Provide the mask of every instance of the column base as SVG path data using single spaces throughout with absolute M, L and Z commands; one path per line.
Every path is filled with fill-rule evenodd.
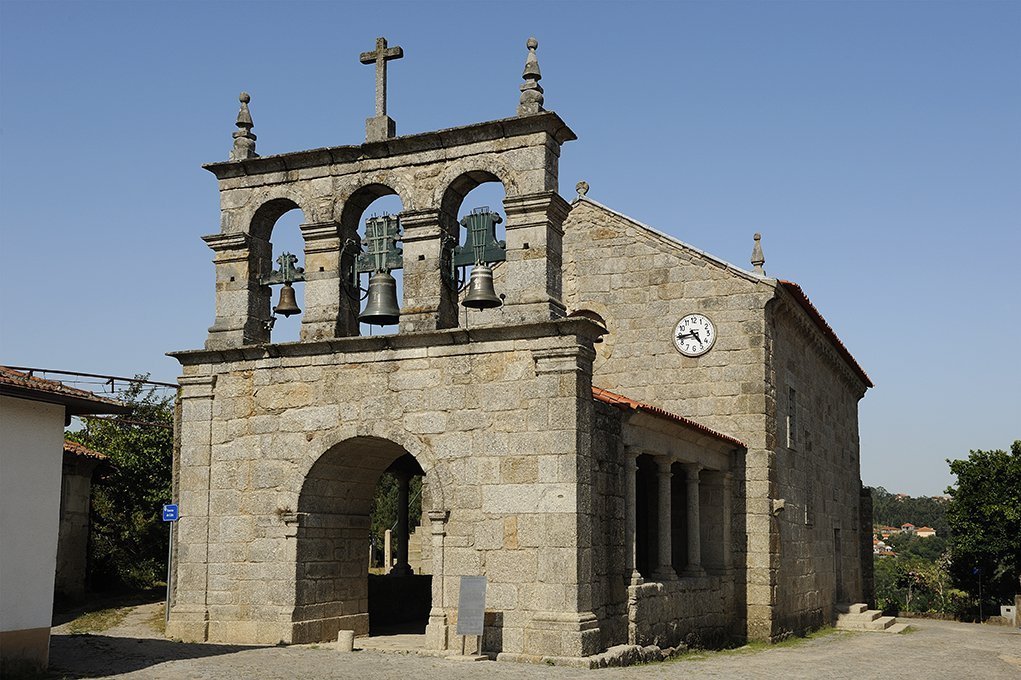
M 186 642 L 205 642 L 209 640 L 208 613 L 204 607 L 189 607 L 185 605 L 176 605 L 171 608 L 169 619 L 166 625 L 165 632 L 166 637 L 180 640 Z
M 426 638 L 426 649 L 439 650 L 444 650 L 448 649 L 448 626 L 446 614 L 443 610 L 434 610 L 430 612 L 425 634 Z
M 657 581 L 663 581 L 661 582 L 677 580 L 678 574 L 672 568 L 667 570 L 659 569 L 653 573 L 653 578 Z
M 386 575 L 399 577 L 406 576 L 410 576 L 414 574 L 413 569 L 407 564 L 396 564 Z
M 601 635 L 598 620 L 592 612 L 537 612 L 527 624 L 524 633 L 524 653 L 529 655 L 563 657 L 581 657 L 594 655 L 601 651 Z

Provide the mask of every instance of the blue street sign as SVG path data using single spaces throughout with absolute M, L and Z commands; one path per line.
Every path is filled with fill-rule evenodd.
M 179 520 L 179 512 L 178 505 L 174 504 L 163 505 L 162 514 L 162 518 L 164 522 L 173 522 Z

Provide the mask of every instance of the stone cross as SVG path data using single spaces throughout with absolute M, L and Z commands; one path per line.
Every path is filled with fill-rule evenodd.
M 360 60 L 363 64 L 375 64 L 376 70 L 375 116 L 366 120 L 366 135 L 367 141 L 381 141 L 395 136 L 395 122 L 387 116 L 387 70 L 386 61 L 403 58 L 403 49 L 399 47 L 388 47 L 386 37 L 377 37 L 375 50 L 361 53 Z

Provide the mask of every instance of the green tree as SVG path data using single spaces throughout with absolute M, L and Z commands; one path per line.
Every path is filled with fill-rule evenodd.
M 149 375 L 139 375 L 119 397 L 134 408 L 131 414 L 108 419 L 87 418 L 82 429 L 66 433 L 66 437 L 107 455 L 110 463 L 108 470 L 93 487 L 89 550 L 89 570 L 91 587 L 99 589 L 119 587 L 146 588 L 154 586 L 165 578 L 168 531 L 161 519 L 162 505 L 171 501 L 173 442 L 173 397 L 159 395 L 154 388 L 146 389 L 143 382 Z
M 984 603 L 995 606 L 1012 600 L 1016 592 L 1021 592 L 1021 480 L 1021 440 L 1013 442 L 1010 452 L 973 450 L 965 460 L 948 460 L 951 472 L 957 477 L 957 484 L 946 490 L 951 496 L 947 516 L 951 531 L 950 543 L 953 559 L 951 570 L 958 586 L 968 592 L 974 602 L 978 602 L 979 578 L 981 577 Z
M 398 490 L 398 481 L 397 476 L 389 472 L 384 472 L 380 477 L 377 483 L 370 511 L 370 535 L 378 548 L 383 545 L 385 530 L 394 529 L 397 522 Z M 412 532 L 419 522 L 422 514 L 421 503 L 422 476 L 412 476 L 409 485 L 409 522 Z

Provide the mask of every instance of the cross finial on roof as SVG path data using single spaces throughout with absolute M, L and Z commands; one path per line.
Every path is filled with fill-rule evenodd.
M 751 262 L 755 269 L 755 273 L 761 276 L 765 276 L 766 274 L 764 267 L 765 260 L 760 241 L 761 241 L 761 233 L 754 233 L 754 244 Z
M 520 86 L 521 94 L 517 111 L 518 116 L 543 112 L 544 92 L 538 81 L 542 78 L 536 54 L 538 43 L 534 37 L 530 37 L 526 43 L 528 54 L 523 73 L 524 83 Z
M 395 136 L 395 122 L 387 116 L 387 61 L 403 58 L 403 50 L 400 46 L 388 47 L 386 37 L 377 37 L 375 50 L 361 53 L 360 60 L 362 64 L 375 64 L 376 70 L 375 116 L 367 120 L 367 141 L 378 141 Z
M 249 109 L 250 95 L 246 92 L 240 92 L 239 99 L 241 105 L 236 121 L 236 125 L 239 129 L 233 133 L 234 143 L 230 156 L 230 160 L 241 160 L 259 156 L 255 151 L 255 144 L 257 137 L 250 131 L 254 126 Z

